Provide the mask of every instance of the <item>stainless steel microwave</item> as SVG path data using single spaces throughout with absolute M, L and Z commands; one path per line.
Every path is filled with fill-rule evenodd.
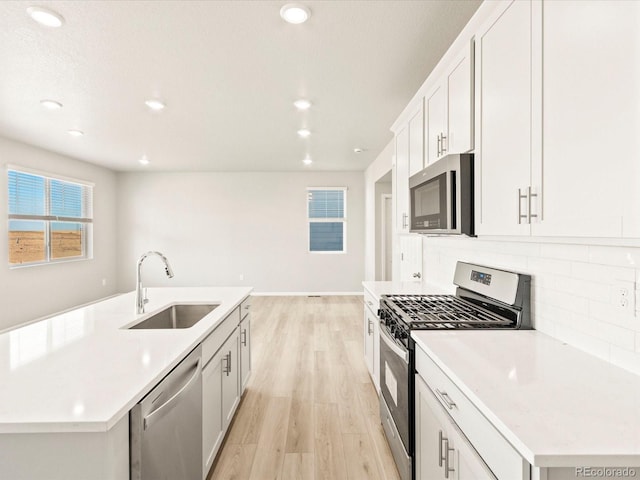
M 455 234 L 474 235 L 474 205 L 473 154 L 452 154 L 441 159 L 409 178 L 410 196 L 410 231 L 425 234 Z

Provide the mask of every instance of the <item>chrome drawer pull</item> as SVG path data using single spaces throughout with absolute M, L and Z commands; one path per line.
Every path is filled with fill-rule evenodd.
M 446 392 L 441 391 L 438 389 L 436 389 L 436 392 L 440 398 L 445 404 L 449 410 L 451 410 L 455 407 L 457 407 L 456 403 L 452 400 Z
M 449 473 L 451 472 L 455 472 L 454 468 L 449 467 L 449 458 L 450 452 L 454 452 L 455 450 L 454 449 L 449 447 L 449 443 L 448 439 L 444 439 L 445 445 L 445 458 L 444 463 L 445 475 L 445 479 L 449 479 Z
M 443 461 L 446 459 L 443 455 L 443 447 L 442 449 L 443 440 L 445 440 L 443 436 L 442 430 L 439 430 L 439 466 L 442 467 L 443 465 Z

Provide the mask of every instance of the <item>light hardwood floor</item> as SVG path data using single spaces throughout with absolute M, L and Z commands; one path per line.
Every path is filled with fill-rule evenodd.
M 207 480 L 246 479 L 297 479 L 312 480 L 399 479 L 398 474 L 380 424 L 377 397 L 363 359 L 363 305 L 361 297 L 351 296 L 329 297 L 254 297 L 252 308 L 252 376 L 225 442 Z

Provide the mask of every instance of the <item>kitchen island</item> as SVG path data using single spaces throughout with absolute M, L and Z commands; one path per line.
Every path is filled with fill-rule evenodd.
M 251 287 L 199 287 L 195 288 L 148 288 L 149 303 L 144 314 L 135 314 L 135 291 L 73 310 L 0 334 L 0 478 L 21 479 L 129 479 L 129 435 L 128 412 L 194 348 L 205 340 L 250 294 Z M 219 305 L 191 328 L 148 330 L 127 328 L 175 303 L 206 303 Z

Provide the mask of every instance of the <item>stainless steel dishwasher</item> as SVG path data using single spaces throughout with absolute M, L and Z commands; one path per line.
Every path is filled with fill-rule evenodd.
M 202 373 L 201 346 L 198 346 L 137 404 L 130 410 L 130 480 L 202 480 Z

